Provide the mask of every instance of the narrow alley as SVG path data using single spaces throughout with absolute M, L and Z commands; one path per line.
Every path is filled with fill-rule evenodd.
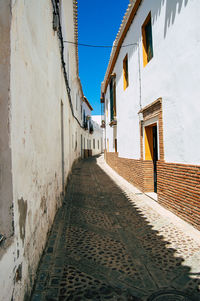
M 200 243 L 193 228 L 163 208 L 144 194 L 140 193 L 112 170 L 105 162 L 101 156 L 78 162 L 73 169 L 66 196 L 63 206 L 58 210 L 46 247 L 38 268 L 37 277 L 31 301 L 54 300 L 146 300 L 151 301 L 188 300 L 200 300 L 199 290 L 200 278 L 198 267 L 200 258 Z

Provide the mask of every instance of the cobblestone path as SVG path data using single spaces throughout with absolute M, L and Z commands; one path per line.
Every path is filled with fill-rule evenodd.
M 148 205 L 148 199 L 125 189 L 119 180 L 118 186 L 101 159 L 92 158 L 78 163 L 73 170 L 65 202 L 58 212 L 38 269 L 37 277 L 31 301 L 52 300 L 131 300 L 135 301 L 144 300 L 155 301 L 199 300 L 200 270 L 200 244 L 173 223 L 170 219 L 165 217 Z

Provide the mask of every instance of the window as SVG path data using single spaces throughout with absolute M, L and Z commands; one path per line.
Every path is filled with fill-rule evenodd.
M 95 139 L 93 139 L 93 149 L 95 149 Z
M 110 85 L 110 120 L 111 122 L 116 119 L 116 78 L 115 80 L 116 76 L 114 73 L 112 76 L 111 74 Z
M 126 88 L 127 88 L 129 84 L 128 75 L 128 55 L 126 55 L 123 61 L 123 80 L 124 90 L 126 90 Z
M 99 139 L 98 141 L 98 150 L 99 148 Z
M 83 126 L 86 131 L 88 128 L 88 122 L 86 117 L 85 110 L 83 110 Z
M 151 13 L 150 12 L 144 23 L 142 27 L 142 31 L 143 45 L 143 62 L 144 66 L 146 66 L 148 62 L 152 59 L 153 55 L 153 49 L 152 32 L 151 15 Z

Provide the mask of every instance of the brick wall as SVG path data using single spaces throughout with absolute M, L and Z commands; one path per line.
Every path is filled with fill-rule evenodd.
M 153 165 L 152 161 L 147 161 L 131 159 L 122 158 L 118 157 L 118 153 L 116 153 L 106 152 L 105 155 L 106 161 L 118 174 L 124 178 L 129 182 L 138 188 L 142 191 L 148 192 L 149 191 L 153 191 Z
M 200 230 L 200 166 L 196 166 L 190 165 L 167 163 L 163 162 L 158 162 L 158 202 L 169 209 L 182 218 L 187 221 Z
M 153 166 L 153 161 L 145 161 L 147 160 L 143 161 L 142 160 L 143 177 L 143 191 L 146 192 L 150 192 L 154 191 L 154 180 L 153 182 L 154 177 Z
M 200 166 L 187 165 L 181 164 L 166 163 L 162 161 L 157 161 L 158 197 L 158 202 L 165 207 L 176 214 L 178 216 L 190 223 L 200 231 Z M 144 192 L 154 191 L 153 182 L 153 165 L 152 161 L 138 160 L 133 159 L 119 158 L 117 153 L 105 152 L 106 161 L 115 171 L 129 182 Z

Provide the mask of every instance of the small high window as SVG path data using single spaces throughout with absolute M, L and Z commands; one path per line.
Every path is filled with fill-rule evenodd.
M 126 55 L 123 61 L 123 82 L 124 90 L 126 90 L 126 88 L 127 88 L 129 84 L 128 75 L 128 55 Z
M 142 31 L 143 45 L 143 60 L 144 66 L 146 66 L 148 62 L 152 59 L 153 55 L 153 47 L 152 32 L 151 15 L 151 13 L 150 12 L 144 23 L 142 27 Z

